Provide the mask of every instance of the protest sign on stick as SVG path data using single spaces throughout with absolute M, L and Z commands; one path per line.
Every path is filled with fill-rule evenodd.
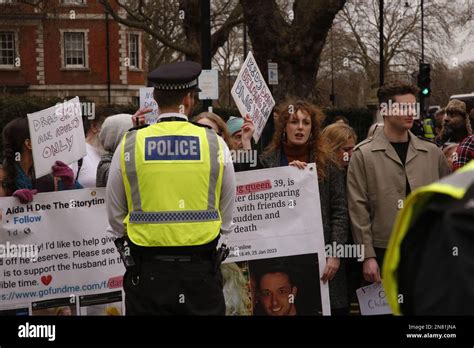
M 253 137 L 256 143 L 259 140 L 269 116 L 275 105 L 275 101 L 268 86 L 267 85 L 251 52 L 250 51 L 242 67 L 232 88 L 231 93 L 234 100 L 242 117 L 249 115 L 254 123 L 255 129 Z

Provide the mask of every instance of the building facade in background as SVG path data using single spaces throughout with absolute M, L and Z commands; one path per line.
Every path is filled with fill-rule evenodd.
M 76 96 L 101 104 L 126 104 L 135 102 L 139 95 L 139 88 L 146 84 L 146 72 L 143 41 L 143 32 L 125 27 L 106 15 L 104 8 L 95 0 L 53 0 L 40 2 L 40 6 L 27 5 L 14 0 L 0 0 L 0 94 L 23 94 L 36 96 L 69 98 Z

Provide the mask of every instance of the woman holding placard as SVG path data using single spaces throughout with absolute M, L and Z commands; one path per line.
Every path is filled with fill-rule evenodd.
M 4 183 L 4 187 L 8 195 L 16 196 L 23 203 L 27 203 L 33 201 L 33 195 L 39 192 L 46 192 L 80 188 L 82 187 L 74 178 L 74 172 L 64 163 L 58 160 L 52 167 L 52 174 L 46 175 L 40 178 L 35 179 L 32 149 L 28 121 L 26 118 L 16 118 L 8 123 L 5 127 L 2 135 L 4 159 L 3 170 L 5 174 Z
M 315 162 L 317 170 L 325 245 L 332 244 L 343 245 L 347 242 L 348 234 L 348 214 L 344 174 L 330 158 L 320 138 L 320 123 L 324 117 L 321 111 L 313 105 L 305 101 L 297 101 L 293 102 L 287 102 L 278 108 L 278 117 L 275 121 L 275 132 L 271 142 L 260 158 L 260 166 L 265 168 L 291 165 L 303 170 L 308 163 Z M 327 256 L 327 263 L 321 278 L 323 282 L 329 281 L 330 297 L 332 314 L 347 314 L 349 308 L 344 265 L 340 258 Z

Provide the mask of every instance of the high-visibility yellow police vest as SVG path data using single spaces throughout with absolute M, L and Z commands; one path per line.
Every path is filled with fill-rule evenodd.
M 424 137 L 428 139 L 434 139 L 435 137 L 433 130 L 433 124 L 431 120 L 432 119 L 426 118 L 428 119 L 423 120 L 423 123 Z
M 211 129 L 200 127 L 184 121 L 168 121 L 157 123 L 142 129 L 130 131 L 123 138 L 121 152 L 121 166 L 128 206 L 128 213 L 124 220 L 128 237 L 136 245 L 150 247 L 196 246 L 211 242 L 219 235 L 221 224 L 219 205 L 224 164 L 221 159 L 222 149 L 216 133 Z
M 409 196 L 405 202 L 403 210 L 397 216 L 385 256 L 383 268 L 383 284 L 389 305 L 395 315 L 401 315 L 400 305 L 398 295 L 398 283 L 397 272 L 400 261 L 400 248 L 405 237 L 411 225 L 423 209 L 431 196 L 436 193 L 447 195 L 459 200 L 463 198 L 468 188 L 474 181 L 474 161 L 471 162 L 459 170 L 457 172 L 429 185 L 420 188 L 416 190 Z

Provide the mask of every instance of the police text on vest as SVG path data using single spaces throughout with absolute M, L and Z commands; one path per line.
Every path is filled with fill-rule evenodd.
M 55 325 L 43 325 L 29 324 L 29 322 L 26 322 L 25 325 L 19 325 L 18 330 L 18 338 L 48 338 L 48 341 L 55 341 Z
M 145 138 L 145 160 L 200 160 L 200 139 L 196 136 L 158 136 L 156 137 L 149 137 Z

